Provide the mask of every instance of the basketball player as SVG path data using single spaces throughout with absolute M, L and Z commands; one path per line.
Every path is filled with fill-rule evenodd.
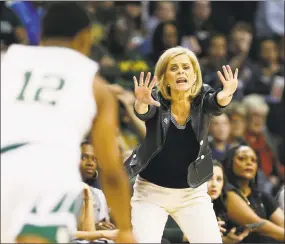
M 12 45 L 7 51 L 1 65 L 1 185 L 2 190 L 1 203 L 1 243 L 47 243 L 68 242 L 71 238 L 70 233 L 76 230 L 76 222 L 73 213 L 75 206 L 73 201 L 81 187 L 81 179 L 79 174 L 80 150 L 80 143 L 92 124 L 92 137 L 96 153 L 100 162 L 102 183 L 107 199 L 117 226 L 120 231 L 116 242 L 135 243 L 131 230 L 129 205 L 130 201 L 128 180 L 122 166 L 116 141 L 117 123 L 117 104 L 102 80 L 97 74 L 98 65 L 85 56 L 89 53 L 91 46 L 91 34 L 90 21 L 86 13 L 74 2 L 58 2 L 51 5 L 43 21 L 42 45 L 37 47 L 17 45 Z

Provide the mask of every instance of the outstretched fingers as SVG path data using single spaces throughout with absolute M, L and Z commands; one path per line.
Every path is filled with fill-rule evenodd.
M 156 85 L 157 81 L 157 77 L 155 76 L 154 76 L 149 86 L 150 90 L 151 89 Z
M 226 81 L 223 75 L 219 70 L 217 73 L 220 80 L 224 85 L 226 82 Z
M 150 81 L 151 75 L 151 74 L 152 73 L 148 72 L 146 77 L 145 84 L 144 84 L 147 88 L 148 86 Z
M 226 65 L 227 70 L 229 75 L 229 78 L 232 79 L 234 78 L 231 68 L 229 65 Z
M 138 87 L 138 82 L 136 77 L 134 75 L 133 78 L 135 89 Z
M 224 76 L 226 79 L 227 80 L 231 79 L 230 78 L 228 71 L 226 67 L 227 66 L 222 66 L 223 71 L 224 75 Z
M 139 86 L 143 86 L 144 84 L 144 80 L 143 82 L 144 76 L 144 72 L 141 72 L 140 75 Z

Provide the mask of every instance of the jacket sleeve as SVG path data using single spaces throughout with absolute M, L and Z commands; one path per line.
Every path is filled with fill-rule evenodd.
M 217 98 L 217 94 L 222 90 L 221 88 L 216 91 L 214 89 L 207 85 L 204 85 L 205 94 L 203 103 L 204 105 L 204 109 L 206 112 L 207 113 L 214 116 L 218 116 L 222 114 L 226 106 L 220 106 L 218 103 Z
M 134 112 L 137 117 L 141 120 L 144 121 L 146 121 L 152 118 L 155 114 L 157 110 L 157 107 L 152 105 L 149 105 L 148 107 L 148 111 L 144 114 L 140 114 L 135 110 L 135 106 L 134 108 Z M 156 96 L 154 89 L 152 92 L 152 97 L 156 100 L 158 100 L 157 94 Z

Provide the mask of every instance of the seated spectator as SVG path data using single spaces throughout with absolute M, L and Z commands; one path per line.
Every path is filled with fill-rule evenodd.
M 118 99 L 120 105 L 119 109 L 120 119 L 120 123 L 119 140 L 121 146 L 123 157 L 124 157 L 126 151 L 133 150 L 144 137 L 145 137 L 146 131 L 145 123 L 136 117 L 133 109 L 133 105 L 135 101 L 135 97 L 133 92 L 125 89 L 121 86 L 117 84 L 112 84 L 108 87 Z
M 209 145 L 212 151 L 212 155 L 213 159 L 215 159 L 219 161 L 223 160 L 226 153 L 230 148 L 230 144 L 228 144 L 228 141 L 230 133 L 230 122 L 228 117 L 225 113 L 221 115 L 213 117 L 211 120 L 209 131 L 211 136 L 212 136 L 212 141 L 210 141 Z
M 243 243 L 269 243 L 284 242 L 284 213 L 278 206 L 272 196 L 256 189 L 256 184 L 257 180 L 258 159 L 256 154 L 252 148 L 248 146 L 240 145 L 230 150 L 224 163 L 226 166 L 226 173 L 228 181 L 232 186 L 228 190 L 226 196 L 226 208 L 229 219 L 237 226 L 242 226 L 247 224 L 264 222 L 264 225 L 254 230 L 243 241 Z
M 227 41 L 226 37 L 222 34 L 216 34 L 212 35 L 209 42 L 209 46 L 207 49 L 207 56 L 204 58 L 202 58 L 200 63 L 204 70 L 203 75 L 203 81 L 208 84 L 215 89 L 216 89 L 220 88 L 221 84 L 217 75 L 217 70 L 219 70 L 221 66 L 222 66 L 227 63 Z
M 211 33 L 214 31 L 214 23 L 212 19 L 211 20 L 212 10 L 211 1 L 205 0 L 200 1 L 194 1 L 190 3 L 190 8 L 189 14 L 185 14 L 181 19 L 181 23 L 183 31 L 182 35 L 184 36 L 182 45 L 189 48 L 191 50 L 199 57 L 205 56 Z
M 259 70 L 253 63 L 249 57 L 249 53 L 251 48 L 253 36 L 252 30 L 251 26 L 246 23 L 242 22 L 238 22 L 233 28 L 230 35 L 229 46 L 229 60 L 230 60 L 229 64 L 233 70 L 238 67 L 239 71 L 239 85 L 237 90 L 235 93 L 234 97 L 238 99 L 242 98 L 246 92 L 246 88 L 248 87 L 251 82 L 255 82 L 259 77 Z
M 153 0 L 154 8 L 154 14 L 147 19 L 146 17 L 144 30 L 146 31 L 146 37 L 142 44 L 139 48 L 140 53 L 145 57 L 149 55 L 153 51 L 152 48 L 152 42 L 153 34 L 156 28 L 161 22 L 170 21 L 174 21 L 176 18 L 177 10 L 176 12 L 176 7 L 177 3 L 176 2 L 166 1 L 158 1 L 154 2 Z
M 152 36 L 153 33 L 156 28 L 161 22 L 168 21 L 172 21 L 176 19 L 176 5 L 174 2 L 168 1 L 160 1 L 155 3 L 155 7 L 154 14 L 149 18 L 147 23 L 146 24 L 146 29 L 149 36 Z
M 90 186 L 90 190 L 92 194 L 94 202 L 94 206 L 95 222 L 97 226 L 97 229 L 114 228 L 114 225 L 110 223 L 109 211 L 104 193 L 101 190 L 94 187 L 94 180 L 96 180 L 99 174 L 97 168 L 97 160 L 94 154 L 93 146 L 87 141 L 82 143 L 81 148 L 82 153 L 81 155 L 80 170 L 83 180 L 86 184 Z
M 245 138 L 250 146 L 255 150 L 257 154 L 260 159 L 260 167 L 261 169 L 275 187 L 278 187 L 279 179 L 284 179 L 284 166 L 279 163 L 276 157 L 275 153 L 277 150 L 274 146 L 274 142 L 271 136 L 267 131 L 265 127 L 266 120 L 269 108 L 265 102 L 263 97 L 253 94 L 248 96 L 244 98 L 243 102 L 247 109 L 247 132 L 246 130 Z
M 246 230 L 239 234 L 235 234 L 236 228 L 234 227 L 230 229 L 231 223 L 230 225 L 225 206 L 225 191 L 226 193 L 225 187 L 227 183 L 227 182 L 224 170 L 222 164 L 215 160 L 213 162 L 214 167 L 213 168 L 213 175 L 209 181 L 208 182 L 208 193 L 210 196 L 212 200 L 214 209 L 218 220 L 224 222 L 223 226 L 224 227 L 220 228 L 223 234 L 223 243 L 234 243 L 241 242 L 244 238 L 248 236 L 250 230 Z
M 259 50 L 259 58 L 258 62 L 260 67 L 261 67 L 261 71 L 259 79 L 255 80 L 255 82 L 251 82 L 246 90 L 250 93 L 255 93 L 265 95 L 268 101 L 273 102 L 280 102 L 282 95 L 284 87 L 284 69 L 281 64 L 279 59 L 278 48 L 278 44 L 272 39 L 265 39 L 260 41 Z
M 166 22 L 161 22 L 156 28 L 153 34 L 152 43 L 152 53 L 150 56 L 150 60 L 152 65 L 154 65 L 157 61 L 161 54 L 167 49 L 180 45 L 181 41 L 181 34 L 177 24 L 175 21 L 164 21 Z
M 99 175 L 99 173 L 97 169 L 98 165 L 97 159 L 94 153 L 94 151 L 93 147 L 90 142 L 86 141 L 81 144 L 81 153 L 80 170 L 83 181 L 85 183 L 93 187 L 98 187 L 99 185 L 97 180 Z
M 131 40 L 133 32 L 133 30 L 130 25 L 127 21 L 126 17 L 120 16 L 110 27 L 110 31 L 109 31 L 106 45 L 109 53 L 113 56 L 112 57 L 116 62 L 116 64 L 120 71 L 120 75 L 116 78 L 115 83 L 122 85 L 125 88 L 133 88 L 133 84 L 132 80 L 134 75 L 135 75 L 139 72 L 143 71 L 145 72 L 150 70 L 150 68 L 147 61 L 141 56 L 137 50 L 132 48 L 131 44 Z
M 245 133 L 246 129 L 246 113 L 247 115 L 246 107 L 240 102 L 236 101 L 232 101 L 226 109 L 226 111 L 225 111 L 228 116 L 230 120 L 231 127 L 229 140 L 228 141 L 232 148 L 233 147 L 242 144 L 246 143 L 246 141 L 244 138 Z
M 110 82 L 112 84 L 116 82 L 117 77 L 119 77 L 121 73 L 117 63 L 116 61 L 109 51 L 104 46 L 99 43 L 94 43 L 92 46 L 91 51 L 90 58 L 99 63 L 100 67 L 99 71 L 100 75 Z

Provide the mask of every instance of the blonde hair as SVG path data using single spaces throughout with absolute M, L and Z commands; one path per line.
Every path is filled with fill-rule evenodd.
M 246 95 L 248 96 L 244 97 L 243 101 L 242 101 L 245 106 L 246 107 L 248 112 L 252 112 L 256 111 L 262 113 L 262 114 L 267 115 L 269 111 L 269 107 L 266 102 L 263 96 L 256 94 L 252 94 L 250 95 Z
M 193 66 L 195 74 L 196 74 L 196 79 L 192 87 L 189 91 L 187 95 L 191 98 L 192 98 L 196 97 L 199 93 L 201 89 L 202 85 L 202 78 L 200 66 L 198 60 L 196 56 L 193 52 L 186 48 L 180 47 L 182 46 L 176 46 L 178 47 L 171 48 L 165 51 L 160 57 L 156 64 L 155 69 L 154 75 L 156 76 L 158 81 L 157 86 L 158 89 L 161 93 L 164 98 L 168 100 L 171 100 L 171 96 L 169 90 L 165 81 L 165 74 L 169 61 L 179 55 L 180 55 L 184 54 L 188 56 Z

